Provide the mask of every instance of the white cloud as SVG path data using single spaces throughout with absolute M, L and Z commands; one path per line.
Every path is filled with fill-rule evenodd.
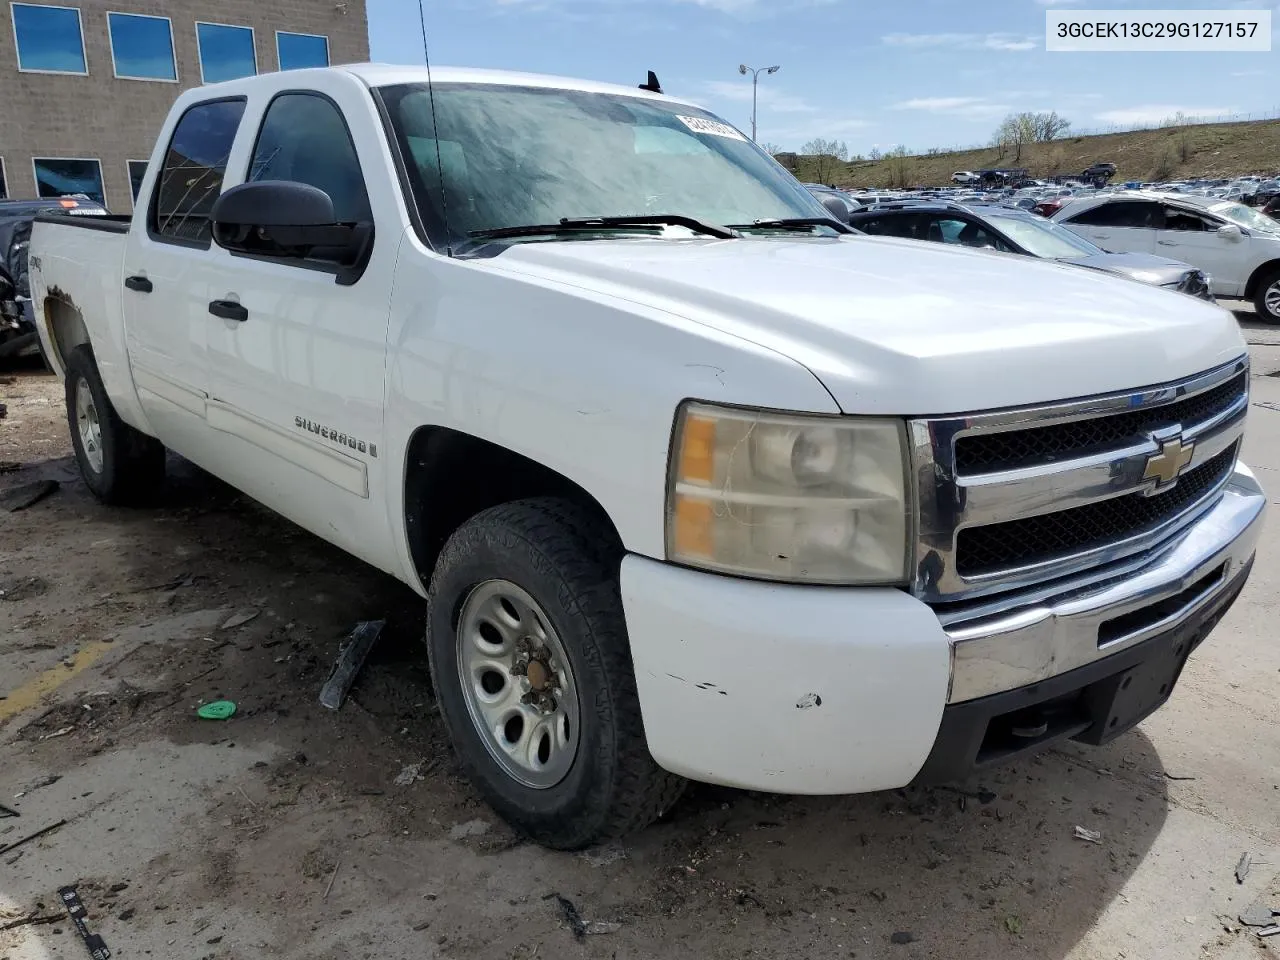
M 890 104 L 890 109 L 924 112 L 947 115 L 976 120 L 994 118 L 1006 113 L 1010 110 L 1010 104 L 995 102 L 981 97 L 921 97 Z
M 1122 125 L 1132 125 L 1162 123 L 1180 113 L 1189 118 L 1211 118 L 1233 114 L 1239 111 L 1235 107 L 1176 104 L 1150 104 L 1109 110 L 1096 114 L 1094 118 L 1103 123 Z
M 1026 51 L 1040 48 L 1041 39 L 1034 35 L 1003 33 L 943 33 L 923 34 L 893 33 L 882 36 L 882 42 L 888 45 L 918 49 L 946 47 L 966 49 L 980 49 L 1004 51 Z
M 774 112 L 785 113 L 808 113 L 817 112 L 820 108 L 800 97 L 789 94 L 763 81 L 758 87 L 758 99 L 760 107 Z M 708 97 L 739 102 L 750 103 L 752 99 L 752 84 L 747 77 L 740 82 L 716 80 L 706 82 L 703 86 Z

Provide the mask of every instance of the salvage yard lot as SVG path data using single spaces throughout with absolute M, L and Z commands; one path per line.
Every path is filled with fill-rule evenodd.
M 59 490 L 26 510 L 0 513 L 0 800 L 22 816 L 0 819 L 0 850 L 52 824 L 65 824 L 0 856 L 0 960 L 84 957 L 84 945 L 58 906 L 58 888 L 76 884 L 94 930 L 118 958 L 305 958 L 824 957 L 1246 958 L 1269 953 L 1234 918 L 1257 901 L 1280 906 L 1280 650 L 1280 526 L 1271 518 L 1245 595 L 1193 661 L 1169 706 L 1105 750 L 1067 746 L 964 785 L 843 798 L 786 798 L 696 786 L 656 826 L 618 846 L 567 856 L 523 843 L 495 818 L 456 771 L 434 706 L 420 638 L 424 607 L 418 596 L 177 460 L 163 506 L 149 511 L 99 507 L 75 476 L 57 382 L 29 371 L 1 389 L 9 414 L 0 424 L 0 460 L 21 462 L 0 487 L 51 478 Z M 1277 502 L 1280 496 L 1280 333 L 1241 313 L 1254 356 L 1253 405 L 1245 455 Z M 380 642 L 340 712 L 325 711 L 316 700 L 341 641 L 358 620 L 386 619 Z M 197 720 L 198 704 L 233 699 L 239 711 L 227 722 Z M 565 916 L 575 911 L 597 931 L 578 938 Z M 1244 851 L 1254 864 L 1241 884 L 1233 874 Z M 1072 838 L 1077 826 L 1102 833 L 1099 844 Z

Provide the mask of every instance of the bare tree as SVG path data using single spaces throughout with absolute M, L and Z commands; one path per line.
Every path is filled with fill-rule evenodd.
M 909 187 L 914 176 L 914 162 L 904 145 L 899 145 L 890 151 L 885 157 L 888 176 L 888 187 Z
M 873 147 L 868 155 L 869 160 L 876 162 L 880 161 L 882 159 L 883 155 L 878 147 Z
M 813 160 L 815 180 L 824 184 L 829 183 L 840 166 L 847 162 L 849 154 L 847 146 L 843 141 L 827 140 L 820 138 L 815 138 L 802 146 L 801 152 Z
M 1025 145 L 1035 139 L 1035 126 L 1034 115 L 1030 113 L 1021 113 L 1017 114 L 1009 114 L 1001 124 L 994 137 L 1003 146 L 1001 156 L 1012 150 L 1014 163 L 1020 162 L 1022 158 L 1022 150 Z
M 767 142 L 759 144 L 759 147 L 772 156 L 775 156 L 782 151 L 781 147 L 773 143 Z

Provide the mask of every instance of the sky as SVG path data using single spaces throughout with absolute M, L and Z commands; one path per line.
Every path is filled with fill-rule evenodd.
M 430 0 L 424 0 L 431 64 L 528 71 L 635 85 L 654 69 L 666 93 L 695 102 L 750 133 L 752 78 L 739 75 L 738 64 L 781 69 L 759 78 L 758 142 L 794 150 L 815 137 L 844 141 L 853 155 L 905 145 L 913 151 L 984 144 L 1008 112 L 1057 110 L 1079 131 L 1159 122 L 1180 111 L 1193 116 L 1280 114 L 1280 5 L 1271 0 L 950 0 Z M 1051 9 L 1272 9 L 1274 37 L 1272 52 L 1240 53 L 1045 52 L 1045 14 Z M 417 0 L 367 0 L 372 60 L 421 64 L 424 59 Z

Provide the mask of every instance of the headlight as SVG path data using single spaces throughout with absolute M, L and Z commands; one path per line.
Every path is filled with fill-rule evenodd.
M 905 425 L 897 420 L 798 415 L 727 408 L 689 401 L 677 414 L 668 488 L 666 528 L 667 552 L 670 561 L 743 576 L 798 582 L 837 584 L 896 584 L 907 580 L 908 544 Z

